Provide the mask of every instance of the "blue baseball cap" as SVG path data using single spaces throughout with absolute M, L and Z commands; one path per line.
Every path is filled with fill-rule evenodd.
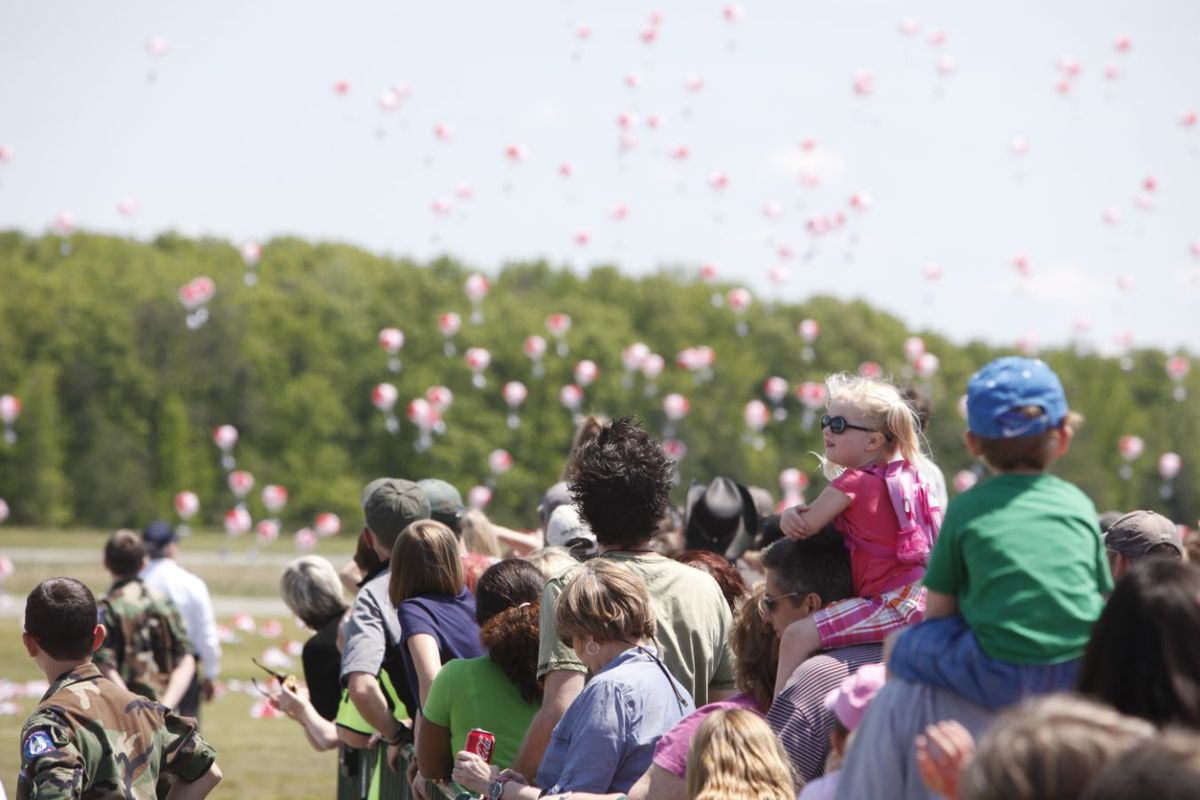
M 1068 408 L 1062 384 L 1051 368 L 1042 360 L 1010 356 L 995 359 L 972 376 L 968 383 L 967 398 L 967 417 L 969 430 L 979 436 L 992 439 L 1006 439 L 1037 435 L 1059 426 L 1067 416 Z M 1038 407 L 1043 411 L 1040 416 L 1029 417 L 1018 411 L 1028 407 Z

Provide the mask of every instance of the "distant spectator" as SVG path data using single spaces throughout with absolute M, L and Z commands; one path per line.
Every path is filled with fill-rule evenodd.
M 140 574 L 146 585 L 170 597 L 183 619 L 197 661 L 194 679 L 175 710 L 182 715 L 194 717 L 199 723 L 201 699 L 211 701 L 215 695 L 221 664 L 221 648 L 211 598 L 207 586 L 203 580 L 180 566 L 177 562 L 180 550 L 178 533 L 165 521 L 157 520 L 147 525 L 142 534 L 149 561 Z
M 169 708 L 175 708 L 192 684 L 195 672 L 195 660 L 183 620 L 170 598 L 147 585 L 138 577 L 146 562 L 146 550 L 140 537 L 131 530 L 119 530 L 109 538 L 104 551 L 104 564 L 115 582 L 99 603 L 100 621 L 106 628 L 106 637 L 92 659 L 105 677 L 137 694 L 160 702 Z
M 732 612 L 740 600 L 746 595 L 747 589 L 746 584 L 740 573 L 722 556 L 707 550 L 687 550 L 674 557 L 675 560 L 706 572 L 716 580 Z
M 431 500 L 431 519 L 441 523 L 453 532 L 456 538 L 459 555 L 463 568 L 465 583 L 468 590 L 474 592 L 476 580 L 495 560 L 492 554 L 479 551 L 467 546 L 465 538 L 468 514 L 474 515 L 471 521 L 473 541 L 477 541 L 485 536 L 489 537 L 497 555 L 499 548 L 495 541 L 495 534 L 486 516 L 479 509 L 466 513 L 460 492 L 449 483 L 439 479 L 425 479 L 417 482 Z M 480 532 L 479 527 L 487 526 L 486 532 Z
M 496 560 L 504 554 L 495 531 L 495 527 L 485 513 L 478 509 L 470 509 L 463 515 L 462 526 L 462 543 L 467 552 L 481 554 Z
M 561 505 L 553 511 L 545 530 L 546 546 L 551 547 L 564 547 L 576 558 L 581 560 L 595 554 L 597 545 L 596 537 L 589 526 L 581 519 L 577 510 L 572 505 Z
M 1139 510 L 1121 516 L 1104 529 L 1104 543 L 1113 580 L 1118 580 L 1126 574 L 1133 563 L 1144 558 L 1161 557 L 1182 560 L 1186 554 L 1175 523 L 1153 511 Z
M 730 800 L 737 798 L 760 800 L 792 800 L 796 795 L 796 783 L 792 777 L 785 753 L 771 730 L 758 714 L 745 710 L 731 709 L 718 711 L 705 720 L 698 730 L 688 757 L 686 795 L 687 800 Z

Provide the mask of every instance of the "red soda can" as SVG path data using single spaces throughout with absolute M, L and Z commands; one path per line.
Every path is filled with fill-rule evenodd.
M 483 729 L 475 728 L 470 730 L 467 736 L 465 749 L 480 756 L 486 763 L 491 763 L 493 755 L 495 740 L 494 734 Z

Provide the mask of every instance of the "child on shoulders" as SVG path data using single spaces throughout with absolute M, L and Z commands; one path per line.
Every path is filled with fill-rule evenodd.
M 806 538 L 831 522 L 848 543 L 856 597 L 834 603 L 787 627 L 781 640 L 779 676 L 785 681 L 795 666 L 816 651 L 855 644 L 883 641 L 889 635 L 924 618 L 925 592 L 920 582 L 936 526 L 926 533 L 907 524 L 903 529 L 890 493 L 890 483 L 903 470 L 908 470 L 907 483 L 921 495 L 922 510 L 941 520 L 936 498 L 920 477 L 928 462 L 921 445 L 920 426 L 912 407 L 892 384 L 875 379 L 839 374 L 826 379 L 830 401 L 827 414 L 821 418 L 825 446 L 824 469 L 833 482 L 808 507 L 801 505 L 785 510 L 780 527 L 790 539 Z M 910 507 L 918 498 L 909 497 Z
M 924 577 L 928 592 L 927 621 L 898 636 L 889 663 L 890 671 L 906 679 L 952 690 L 971 701 L 993 710 L 1008 706 L 1027 695 L 1071 689 L 1090 631 L 1113 587 L 1093 503 L 1075 486 L 1045 471 L 1070 449 L 1073 419 L 1060 380 L 1043 361 L 1008 356 L 989 363 L 968 381 L 966 447 L 996 474 L 951 502 Z

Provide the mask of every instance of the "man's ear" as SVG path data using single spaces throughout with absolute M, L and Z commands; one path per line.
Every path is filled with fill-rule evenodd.
M 976 458 L 980 458 L 982 453 L 978 436 L 969 430 L 964 430 L 963 435 L 964 446 L 972 457 Z
M 824 604 L 820 595 L 814 592 L 810 592 L 802 596 L 800 606 L 807 616 L 809 616 L 822 608 Z
M 27 655 L 32 658 L 37 656 L 41 650 L 36 638 L 31 634 L 26 632 L 22 632 L 22 642 L 27 652 Z
M 93 633 L 93 641 L 90 652 L 95 653 L 102 645 L 107 635 L 107 630 L 104 625 L 98 623 L 95 627 Z
M 1057 430 L 1057 435 L 1054 454 L 1055 459 L 1060 458 L 1066 454 L 1070 448 L 1073 439 L 1074 433 L 1073 427 L 1069 424 L 1064 422 Z

